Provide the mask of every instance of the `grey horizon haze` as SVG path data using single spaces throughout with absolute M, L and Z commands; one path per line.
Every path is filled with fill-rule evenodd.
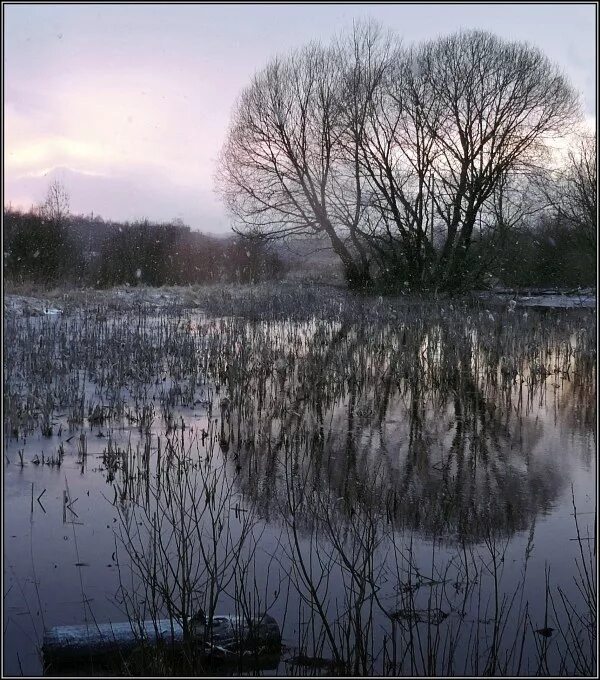
M 582 95 L 583 113 L 589 125 L 596 125 L 596 4 L 497 4 L 457 5 L 425 3 L 386 5 L 343 4 L 331 5 L 3 5 L 5 50 L 4 79 L 4 203 L 25 208 L 42 201 L 50 180 L 60 178 L 70 195 L 72 212 L 102 215 L 105 219 L 132 220 L 143 218 L 159 221 L 179 218 L 196 230 L 225 233 L 230 227 L 225 211 L 213 189 L 213 177 L 236 97 L 268 60 L 315 39 L 326 42 L 359 20 L 373 19 L 399 34 L 407 44 L 465 29 L 485 29 L 507 39 L 528 41 L 559 65 Z

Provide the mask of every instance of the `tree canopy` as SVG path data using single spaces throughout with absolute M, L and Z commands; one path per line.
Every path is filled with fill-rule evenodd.
M 484 31 L 466 31 L 408 47 L 375 23 L 356 24 L 353 31 L 326 46 L 314 43 L 270 62 L 242 92 L 234 110 L 228 136 L 221 155 L 218 185 L 238 231 L 258 231 L 271 238 L 310 233 L 326 235 L 343 265 L 350 286 L 363 287 L 375 277 L 405 280 L 415 285 L 457 289 L 478 273 L 469 261 L 476 225 L 483 223 L 496 229 L 507 186 L 518 187 L 517 178 L 542 164 L 546 141 L 565 134 L 579 114 L 579 97 L 560 70 L 537 49 L 525 43 L 509 42 Z

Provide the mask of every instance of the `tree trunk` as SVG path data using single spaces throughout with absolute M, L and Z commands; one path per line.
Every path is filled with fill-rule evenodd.
M 345 265 L 345 276 L 348 286 L 352 290 L 364 290 L 368 288 L 372 282 L 372 280 L 368 266 L 360 263 L 350 263 Z
M 362 290 L 368 287 L 372 280 L 370 274 L 368 262 L 360 258 L 355 259 L 344 243 L 339 237 L 329 219 L 322 219 L 321 224 L 330 239 L 334 252 L 338 255 L 344 267 L 345 277 L 350 289 L 355 290 Z

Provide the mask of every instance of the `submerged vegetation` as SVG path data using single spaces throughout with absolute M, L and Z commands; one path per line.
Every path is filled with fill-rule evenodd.
M 596 667 L 596 545 L 584 489 L 572 483 L 573 458 L 591 472 L 595 414 L 596 349 L 593 310 L 524 311 L 511 305 L 490 310 L 472 302 L 359 297 L 332 288 L 276 287 L 194 289 L 186 297 L 154 297 L 154 305 L 127 297 L 73 294 L 60 310 L 35 316 L 9 308 L 5 314 L 4 423 L 7 482 L 31 500 L 31 561 L 37 562 L 33 524 L 53 526 L 60 512 L 74 539 L 82 603 L 69 614 L 73 622 L 101 622 L 104 607 L 85 593 L 94 584 L 84 568 L 96 542 L 113 557 L 100 579 L 120 614 L 110 611 L 112 621 L 129 620 L 135 632 L 143 621 L 178 621 L 191 644 L 176 657 L 166 647 L 117 658 L 120 671 L 136 674 L 210 673 L 215 661 L 227 663 L 227 672 L 262 668 L 295 675 L 594 674 Z M 237 656 L 211 643 L 211 620 L 225 611 L 249 621 L 268 612 L 283 632 L 283 647 L 274 653 Z M 555 535 L 562 547 L 545 546 L 558 563 L 539 558 L 539 526 L 559 509 L 570 514 L 569 535 Z M 44 613 L 44 582 L 52 570 L 34 567 L 37 607 Z M 208 621 L 201 644 L 192 631 L 200 610 Z M 83 510 L 78 483 L 95 497 L 87 516 Z M 56 539 L 47 538 L 50 552 L 65 550 L 59 524 Z M 42 632 L 31 610 L 31 636 Z M 55 493 L 60 507 L 44 515 Z M 563 431 L 568 450 L 553 441 Z M 108 516 L 108 540 L 98 530 Z M 17 575 L 10 587 L 24 587 Z

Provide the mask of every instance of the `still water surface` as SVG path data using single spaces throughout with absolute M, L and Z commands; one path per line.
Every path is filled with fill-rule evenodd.
M 576 562 L 595 550 L 595 375 L 593 317 L 571 313 L 490 320 L 486 314 L 441 311 L 429 317 L 413 313 L 373 324 L 345 319 L 297 322 L 207 318 L 198 312 L 129 315 L 83 312 L 53 319 L 10 317 L 5 321 L 4 592 L 4 673 L 41 674 L 39 648 L 44 630 L 55 625 L 126 620 L 132 607 L 149 614 L 147 598 L 130 572 L 131 558 L 123 542 L 137 534 L 137 555 L 151 555 L 152 520 L 165 498 L 164 483 L 170 465 L 183 469 L 198 496 L 187 487 L 181 506 L 203 506 L 197 531 L 187 537 L 199 569 L 193 601 L 221 613 L 237 611 L 242 590 L 254 610 L 265 609 L 281 623 L 284 646 L 278 666 L 268 673 L 318 674 L 336 669 L 322 660 L 342 656 L 351 672 L 428 674 L 576 672 L 573 659 L 560 663 L 570 632 L 545 638 L 534 631 L 564 626 L 558 589 L 580 609 Z M 207 544 L 213 524 L 219 524 L 223 588 L 211 601 L 206 566 L 194 540 Z M 244 534 L 243 569 L 227 562 Z M 205 512 L 209 486 L 217 497 L 215 514 Z M 170 529 L 166 510 L 159 532 L 164 538 Z M 42 435 L 45 412 L 53 434 Z M 573 499 L 582 540 L 577 542 Z M 169 493 L 186 488 L 179 478 Z M 556 600 L 549 603 L 546 579 Z M 547 665 L 540 667 L 540 645 Z

